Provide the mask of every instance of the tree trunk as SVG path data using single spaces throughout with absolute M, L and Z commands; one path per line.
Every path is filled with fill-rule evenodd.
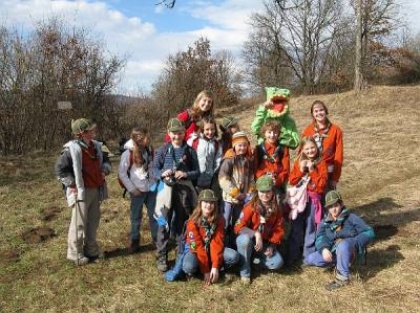
M 357 0 L 357 21 L 356 38 L 355 61 L 355 72 L 354 89 L 357 93 L 358 92 L 362 89 L 363 84 L 362 61 L 362 0 Z

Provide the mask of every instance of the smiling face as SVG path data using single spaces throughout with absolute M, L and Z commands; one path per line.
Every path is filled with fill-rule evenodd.
M 313 160 L 317 157 L 318 150 L 316 145 L 315 143 L 311 141 L 307 141 L 303 146 L 302 148 L 302 152 L 308 159 Z
M 202 202 L 201 200 L 201 206 L 202 216 L 206 218 L 208 218 L 212 216 L 213 212 L 215 209 L 216 202 L 212 201 L 207 201 L 203 200 Z
M 175 132 L 169 131 L 168 134 L 170 138 L 172 143 L 175 147 L 179 147 L 182 146 L 183 141 L 185 137 L 185 132 L 183 131 Z
M 199 100 L 198 105 L 199 108 L 201 110 L 199 111 L 206 112 L 210 111 L 212 107 L 213 101 L 210 97 L 204 96 Z
M 270 204 L 270 203 L 272 199 L 274 194 L 272 190 L 266 192 L 260 191 L 258 191 L 258 197 L 262 204 L 266 205 Z
M 325 123 L 327 117 L 327 113 L 324 105 L 320 103 L 317 103 L 316 105 L 315 103 L 312 109 L 312 115 L 316 122 L 317 121 L 319 123 Z
M 235 144 L 235 151 L 237 155 L 243 155 L 247 153 L 248 149 L 248 142 L 244 141 L 242 141 Z
M 202 134 L 203 132 L 204 137 L 208 139 L 212 139 L 215 135 L 216 131 L 216 127 L 214 123 L 205 123 L 203 127 Z
M 264 137 L 266 141 L 272 144 L 276 143 L 279 137 L 279 132 L 273 129 L 267 129 L 264 134 Z

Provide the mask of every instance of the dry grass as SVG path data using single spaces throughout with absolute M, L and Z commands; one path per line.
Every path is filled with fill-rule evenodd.
M 59 186 L 54 179 L 52 166 L 55 158 L 48 157 L 0 159 L 0 312 L 185 312 L 213 311 L 218 312 L 262 312 L 266 311 L 303 312 L 416 312 L 420 310 L 420 297 L 418 293 L 420 282 L 420 221 L 419 204 L 420 166 L 418 160 L 420 145 L 417 129 L 420 124 L 419 108 L 420 87 L 373 87 L 357 97 L 351 92 L 341 94 L 294 98 L 291 103 L 292 111 L 300 130 L 309 122 L 309 106 L 316 98 L 325 101 L 329 107 L 331 119 L 342 127 L 345 135 L 345 161 L 342 180 L 339 187 L 349 207 L 367 219 L 377 230 L 378 240 L 369 251 L 367 267 L 359 267 L 353 276 L 353 283 L 338 293 L 329 293 L 322 288 L 332 277 L 332 272 L 314 268 L 305 268 L 301 271 L 284 271 L 280 273 L 263 273 L 255 278 L 251 286 L 242 286 L 238 279 L 205 288 L 200 280 L 194 279 L 188 282 L 166 283 L 155 267 L 154 252 L 148 249 L 150 240 L 146 222 L 144 224 L 143 239 L 144 251 L 135 255 L 124 254 L 128 241 L 129 218 L 128 214 L 129 202 L 121 199 L 115 171 L 108 180 L 111 190 L 111 198 L 102 207 L 102 219 L 98 235 L 102 248 L 110 257 L 97 264 L 76 268 L 65 260 L 67 230 L 70 212 L 65 206 Z M 27 244 L 20 236 L 25 230 L 45 225 L 54 229 L 57 236 L 38 244 Z M 245 130 L 249 130 L 255 107 L 241 110 L 238 115 Z M 56 218 L 48 221 L 43 219 L 45 209 L 59 208 Z

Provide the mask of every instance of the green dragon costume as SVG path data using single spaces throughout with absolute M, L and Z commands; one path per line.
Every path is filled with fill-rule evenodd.
M 265 87 L 267 97 L 267 101 L 273 101 L 273 106 L 267 109 L 262 103 L 256 111 L 256 116 L 251 125 L 253 133 L 258 136 L 258 144 L 262 143 L 264 140 L 260 133 L 262 125 L 268 120 L 272 119 L 279 122 L 282 126 L 279 141 L 281 145 L 287 146 L 292 149 L 296 149 L 299 144 L 299 136 L 294 119 L 289 116 L 289 106 L 290 90 L 274 87 Z

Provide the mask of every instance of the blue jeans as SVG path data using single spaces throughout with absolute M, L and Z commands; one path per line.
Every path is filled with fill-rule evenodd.
M 131 215 L 130 213 L 131 226 L 131 230 L 130 237 L 132 241 L 140 239 L 140 228 L 142 220 L 143 212 L 143 205 L 146 205 L 149 222 L 150 230 L 153 243 L 156 243 L 157 237 L 157 222 L 153 216 L 155 207 L 156 199 L 156 192 L 142 192 L 140 196 L 131 196 L 131 203 L 130 207 Z
M 253 252 L 253 248 L 255 243 L 253 238 L 250 238 L 249 235 L 242 234 L 237 237 L 236 242 L 241 264 L 240 267 L 240 277 L 251 277 L 251 259 Z M 270 270 L 277 270 L 281 268 L 284 263 L 283 259 L 280 253 L 276 250 L 275 248 L 271 257 L 265 256 L 263 252 L 265 251 L 269 243 L 265 241 L 263 244 L 263 248 L 261 252 L 254 252 L 256 257 L 260 259 L 265 267 Z
M 238 204 L 235 204 L 228 202 L 223 201 L 223 209 L 222 211 L 225 223 L 225 246 L 234 249 L 236 248 L 235 244 L 235 240 L 236 236 L 234 233 L 234 226 L 239 217 L 241 213 L 243 208 L 243 204 L 242 203 Z
M 191 275 L 193 275 L 198 272 L 199 268 L 198 259 L 195 253 L 189 252 L 185 255 L 183 262 L 183 270 L 186 274 Z M 239 257 L 238 253 L 234 250 L 229 248 L 224 248 L 223 254 L 223 258 L 224 264 L 225 269 L 229 268 L 233 266 L 239 262 Z
M 332 252 L 333 256 L 332 262 L 327 262 L 323 259 L 322 255 L 322 251 L 316 251 L 308 255 L 304 261 L 308 265 L 313 265 L 319 267 L 326 267 L 333 264 L 336 264 L 337 270 L 345 279 L 349 279 L 350 271 L 350 264 L 355 254 L 356 248 L 356 243 L 354 238 L 346 238 L 340 242 L 335 246 L 335 250 Z

